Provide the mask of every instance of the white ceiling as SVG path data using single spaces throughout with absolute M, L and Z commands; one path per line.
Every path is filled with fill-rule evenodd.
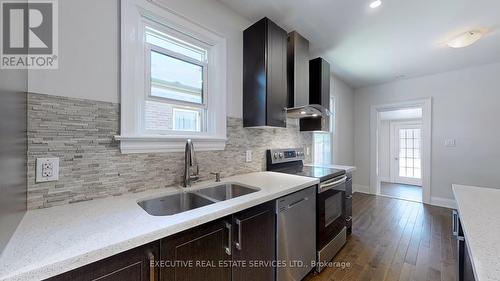
M 398 79 L 414 77 L 500 61 L 500 0 L 383 0 L 383 5 L 376 9 L 369 9 L 369 0 L 218 0 L 253 22 L 265 16 L 271 19 L 288 31 L 296 30 L 310 41 L 311 53 L 315 56 L 322 56 L 330 62 L 333 71 L 344 80 L 355 88 L 388 82 Z M 484 29 L 488 32 L 477 44 L 461 49 L 451 49 L 444 43 L 449 39 L 470 29 Z
M 416 119 L 421 119 L 422 117 L 422 108 L 407 108 L 409 109 L 404 109 L 388 111 L 380 112 L 380 120 L 395 120 Z

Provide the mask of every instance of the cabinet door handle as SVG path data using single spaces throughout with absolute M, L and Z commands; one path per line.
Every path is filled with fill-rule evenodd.
M 227 247 L 225 247 L 225 251 L 228 256 L 231 256 L 232 254 L 232 249 L 231 251 L 232 243 L 232 227 L 231 223 L 226 222 L 225 225 L 226 228 L 228 232 L 228 236 Z
M 238 236 L 236 244 L 235 242 L 236 249 L 241 250 L 242 248 L 241 236 L 242 228 L 241 221 L 238 219 L 236 219 L 235 222 L 238 227 Z
M 346 219 L 346 222 L 350 222 L 352 220 L 352 216 L 348 216 Z
M 452 210 L 452 235 L 457 238 L 458 238 L 458 234 L 459 230 L 458 225 L 458 212 L 456 210 Z
M 154 264 L 155 260 L 155 257 L 153 253 L 151 252 L 148 253 L 149 267 L 149 271 L 150 269 L 149 275 L 150 281 L 156 281 L 156 273 Z

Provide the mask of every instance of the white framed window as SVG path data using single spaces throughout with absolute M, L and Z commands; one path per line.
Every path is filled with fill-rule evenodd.
M 336 114 L 335 107 L 335 98 L 331 96 L 330 101 L 330 107 L 329 109 L 331 113 L 329 123 L 330 127 L 328 132 L 313 132 L 313 163 L 318 165 L 325 164 L 332 164 L 333 150 L 333 141 L 336 128 L 335 123 L 336 120 L 335 115 Z
M 226 138 L 226 41 L 222 36 L 196 23 L 173 12 L 155 0 L 123 0 L 121 7 L 121 29 L 122 35 L 121 54 L 121 135 L 115 138 L 119 140 L 122 153 L 160 152 L 183 151 L 186 139 L 192 139 L 197 150 L 224 150 Z

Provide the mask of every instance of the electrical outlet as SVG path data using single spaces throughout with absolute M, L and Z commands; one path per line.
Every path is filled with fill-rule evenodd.
M 37 158 L 36 163 L 36 182 L 42 182 L 57 181 L 59 178 L 59 158 Z
M 251 150 L 247 150 L 246 153 L 246 162 L 252 162 L 252 152 Z

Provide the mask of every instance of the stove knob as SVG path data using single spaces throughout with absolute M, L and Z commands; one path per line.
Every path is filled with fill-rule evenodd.
M 281 159 L 285 156 L 284 155 L 281 151 L 279 154 L 279 158 Z
M 276 151 L 273 155 L 274 159 L 278 159 L 278 154 Z

